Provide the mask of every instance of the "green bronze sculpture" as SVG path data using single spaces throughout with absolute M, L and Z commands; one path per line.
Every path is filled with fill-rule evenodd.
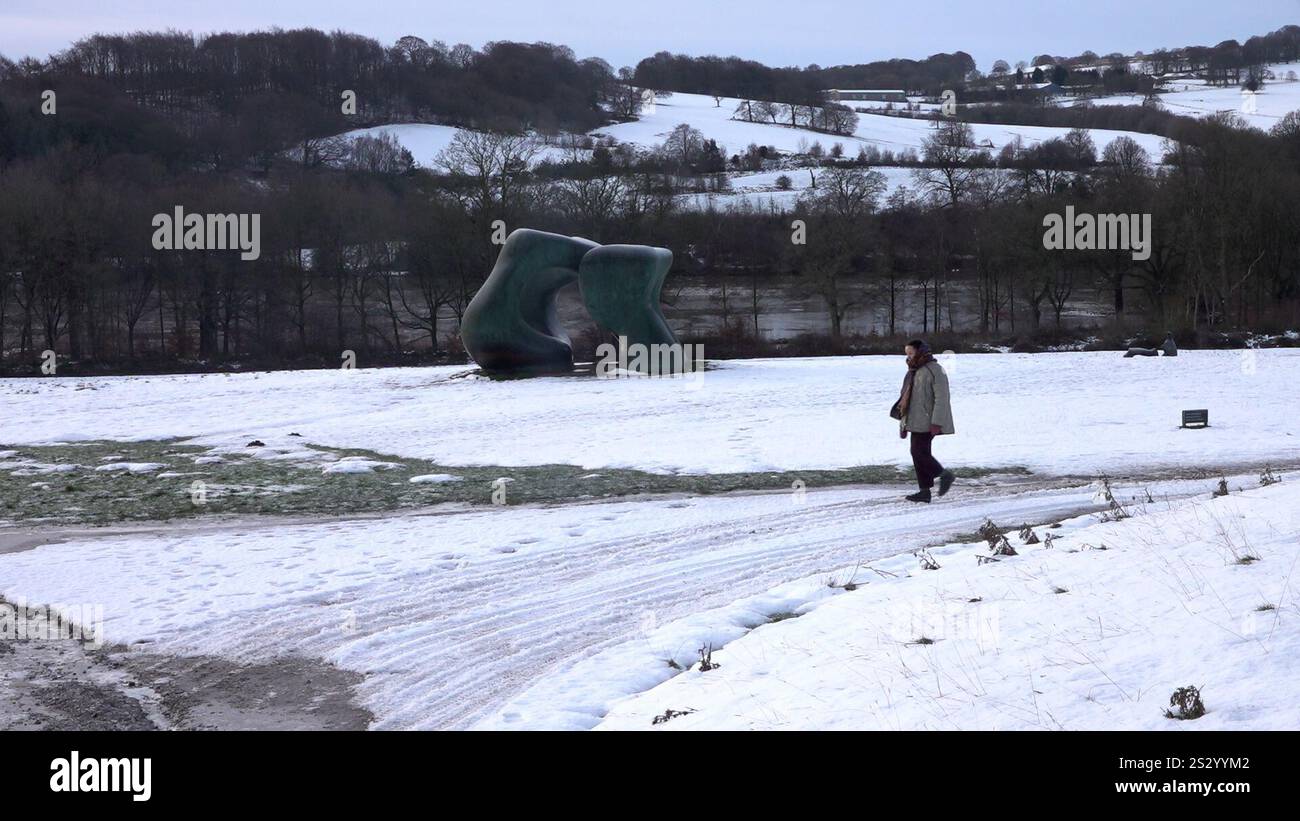
M 579 282 L 585 306 L 593 319 L 602 327 L 620 337 L 625 337 L 629 345 L 675 344 L 676 340 L 660 309 L 661 290 L 672 261 L 672 253 L 666 249 L 634 245 L 608 245 L 593 249 L 584 256 L 579 267 Z
M 570 370 L 573 364 L 571 342 L 556 317 L 555 296 L 559 289 L 576 280 L 579 265 L 585 253 L 600 246 L 588 240 L 528 229 L 517 229 L 508 236 L 488 277 L 468 306 L 461 322 L 461 338 L 467 352 L 484 370 L 505 372 Z
M 578 280 L 583 300 L 593 319 L 603 328 L 623 338 L 628 345 L 677 344 L 659 306 L 660 293 L 673 257 L 667 249 L 633 245 L 602 246 L 588 240 L 529 229 L 517 229 L 507 237 L 491 273 L 469 304 L 461 323 L 461 339 L 469 355 L 486 371 L 513 373 L 540 373 L 572 370 L 573 362 L 572 344 L 556 318 L 555 299 L 560 288 Z

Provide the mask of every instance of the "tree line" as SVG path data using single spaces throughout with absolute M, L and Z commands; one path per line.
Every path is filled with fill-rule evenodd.
M 823 68 L 816 65 L 804 67 L 772 67 L 737 57 L 693 56 L 660 52 L 639 62 L 629 79 L 637 85 L 657 89 L 771 101 L 802 106 L 820 105 L 825 88 L 899 89 L 937 95 L 943 89 L 961 84 L 976 64 L 970 55 L 960 51 L 950 54 L 935 54 L 923 60 L 894 59 L 863 64 Z
M 176 122 L 202 140 L 204 131 L 245 120 L 269 120 L 322 130 L 337 126 L 341 92 L 356 94 L 357 113 L 352 122 L 430 121 L 481 128 L 583 131 L 605 123 L 609 117 L 602 104 L 622 90 L 615 72 L 601 59 L 577 60 L 570 48 L 546 43 L 489 42 L 480 49 L 407 35 L 388 48 L 371 38 L 343 32 L 326 33 L 311 28 L 199 35 L 175 31 L 93 35 L 44 61 L 28 58 L 15 63 L 0 57 L 0 78 L 35 79 L 51 84 L 78 79 L 98 81 Z
M 791 157 L 764 146 L 724 146 L 684 124 L 651 151 L 595 137 L 544 146 L 539 132 L 462 130 L 431 168 L 418 168 L 391 138 L 337 139 L 337 124 L 307 127 L 293 110 L 265 109 L 258 118 L 242 118 L 240 100 L 217 102 L 192 89 L 193 106 L 157 102 L 158 84 L 142 98 L 137 81 L 113 80 L 115 61 L 86 74 L 13 67 L 0 80 L 0 368 L 31 373 L 43 351 L 108 368 L 208 366 L 223 361 L 270 365 L 336 361 L 348 349 L 372 364 L 459 356 L 457 320 L 493 264 L 502 230 L 525 226 L 609 242 L 657 244 L 675 252 L 665 299 L 672 303 L 686 287 L 705 289 L 713 299 L 710 333 L 726 344 L 756 341 L 769 311 L 771 284 L 782 283 L 820 300 L 831 330 L 816 350 L 852 349 L 847 319 L 868 311 L 884 317 L 879 332 L 1025 337 L 1063 331 L 1066 306 L 1085 295 L 1109 306 L 1101 322 L 1124 333 L 1126 323 L 1190 333 L 1294 326 L 1300 301 L 1300 114 L 1287 115 L 1267 134 L 1224 114 L 1200 122 L 1153 109 L 989 107 L 989 117 L 1034 119 L 1071 129 L 1058 138 L 992 150 L 974 143 L 968 122 L 938 119 L 901 188 L 887 195 L 880 151 L 805 150 Z M 1055 251 L 1043 247 L 1043 218 L 1070 205 L 1082 212 L 1152 215 L 1151 254 L 1140 261 L 1122 249 Z M 249 261 L 235 251 L 154 248 L 151 219 L 178 206 L 196 214 L 261 214 L 261 254 Z M 813 181 L 788 211 L 737 198 L 700 208 L 685 194 L 727 190 L 731 172 L 777 169 Z M 1088 129 L 1132 127 L 1139 122 L 1169 138 L 1157 158 L 1127 138 L 1095 146 Z M 442 60 L 407 40 L 403 60 Z M 57 89 L 57 114 L 42 113 L 42 92 Z M 213 123 L 226 141 L 205 139 Z

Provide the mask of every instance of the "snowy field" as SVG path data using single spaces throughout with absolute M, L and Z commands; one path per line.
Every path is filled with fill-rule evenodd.
M 1300 352 L 1187 351 L 1175 359 L 1124 359 L 1116 353 L 969 355 L 949 359 L 958 435 L 940 441 L 938 455 L 953 465 L 1027 465 L 1040 475 L 967 478 L 932 506 L 907 503 L 900 485 L 638 498 L 544 505 L 464 506 L 316 521 L 240 519 L 54 535 L 0 553 L 0 595 L 33 603 L 102 604 L 104 639 L 150 653 L 212 655 L 245 664 L 302 656 L 364 675 L 355 695 L 380 728 L 646 728 L 667 709 L 686 711 L 663 728 L 718 727 L 1300 727 L 1290 698 L 1298 638 L 1292 575 L 1300 526 L 1300 474 L 1280 469 L 1300 461 L 1293 393 Z M 901 356 L 724 362 L 698 379 L 610 380 L 576 377 L 491 381 L 448 368 L 0 380 L 0 443 L 17 445 L 102 438 L 192 437 L 219 448 L 242 448 L 254 436 L 275 447 L 353 446 L 456 464 L 630 466 L 665 471 L 793 470 L 908 460 L 887 410 L 898 392 Z M 968 537 L 989 517 L 1006 529 L 1022 555 L 980 565 Z M 1160 717 L 1172 687 L 1203 686 L 1210 714 L 1187 725 Z M 1120 474 L 1115 493 L 1134 518 L 1101 525 L 1096 471 Z M 1178 431 L 1178 410 L 1209 407 L 1212 428 Z M 1051 545 L 1023 545 L 1014 531 L 1023 521 L 1060 537 Z M 1280 485 L 1259 489 L 1259 471 L 1224 467 L 1254 462 L 1279 465 Z M 941 569 L 922 571 L 911 551 L 930 547 Z M 719 669 L 699 671 L 699 650 L 711 646 Z M 1211 501 L 1222 468 L 1232 494 Z
M 807 146 L 819 141 L 827 150 L 836 142 L 843 143 L 847 157 L 856 156 L 858 148 L 870 145 L 896 152 L 909 148 L 920 152 L 925 139 L 934 134 L 930 121 L 884 115 L 860 114 L 856 133 L 849 136 L 831 135 L 810 130 L 766 123 L 752 123 L 731 119 L 739 99 L 725 98 L 718 107 L 710 95 L 674 93 L 670 98 L 657 102 L 652 112 L 644 112 L 636 121 L 604 127 L 592 133 L 608 134 L 623 142 L 649 147 L 661 144 L 673 128 L 685 122 L 726 147 L 729 154 L 743 151 L 749 144 L 770 145 L 783 152 L 798 151 L 802 140 Z M 1044 126 L 976 124 L 972 125 L 976 145 L 989 145 L 993 154 L 1018 137 L 1029 147 L 1050 138 L 1064 136 L 1070 129 Z M 1099 150 L 1119 136 L 1126 135 L 1137 141 L 1154 157 L 1160 157 L 1163 138 L 1155 135 L 1093 128 L 1090 133 Z
M 364 136 L 373 137 L 388 135 L 409 151 L 418 165 L 425 168 L 437 168 L 437 157 L 449 146 L 460 129 L 453 126 L 419 123 L 385 125 L 349 131 L 340 136 L 350 140 Z
M 878 464 L 909 464 L 908 452 L 887 412 L 897 396 L 904 368 L 902 355 L 799 359 L 735 360 L 716 363 L 716 369 L 683 378 L 607 380 L 573 377 L 493 381 L 455 367 L 87 378 L 0 379 L 0 445 L 196 437 L 199 444 L 242 446 L 255 437 L 273 445 L 297 443 L 359 448 L 453 465 L 571 465 L 701 473 L 832 468 Z M 1023 466 L 1042 473 L 1146 472 L 1156 468 L 1300 459 L 1300 430 L 1290 386 L 1300 383 L 1300 349 L 1234 351 L 1186 351 L 1176 358 L 1124 358 L 1118 352 L 948 355 L 941 358 L 951 377 L 957 434 L 941 442 L 942 456 L 955 464 L 990 467 Z M 1209 408 L 1210 429 L 1179 430 L 1181 409 Z

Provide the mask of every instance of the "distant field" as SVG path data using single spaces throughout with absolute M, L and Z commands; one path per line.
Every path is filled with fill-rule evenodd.
M 714 369 L 688 377 L 611 379 L 577 376 L 495 381 L 462 367 L 295 371 L 261 373 L 122 377 L 0 379 L 0 441 L 10 448 L 64 442 L 192 439 L 192 444 L 241 450 L 252 440 L 292 451 L 306 446 L 365 451 L 440 465 L 481 467 L 571 465 L 590 470 L 625 469 L 657 474 L 731 474 L 911 465 L 908 451 L 887 411 L 897 397 L 904 370 L 902 355 L 718 361 Z M 940 443 L 944 458 L 956 465 L 1027 468 L 1037 473 L 1075 475 L 1300 458 L 1300 431 L 1289 386 L 1300 382 L 1300 350 L 1295 349 L 1186 351 L 1177 358 L 1125 359 L 1120 353 L 966 354 L 942 357 L 951 379 L 957 434 Z M 1209 408 L 1210 429 L 1179 430 L 1181 409 Z
M 1210 86 L 1200 80 L 1173 81 L 1167 87 L 1167 91 L 1158 95 L 1159 102 L 1171 113 L 1186 116 L 1201 117 L 1222 112 L 1234 112 L 1250 125 L 1267 131 L 1289 112 L 1300 109 L 1300 80 L 1286 80 L 1287 72 L 1300 73 L 1300 63 L 1269 64 L 1266 68 L 1276 75 L 1277 79 L 1267 82 L 1262 89 L 1251 97 L 1236 86 Z M 1087 103 L 1094 105 L 1140 105 L 1144 99 L 1142 95 L 1112 95 L 1088 99 Z M 1077 105 L 1083 101 L 1068 101 L 1062 104 Z M 1248 109 L 1253 104 L 1254 112 Z

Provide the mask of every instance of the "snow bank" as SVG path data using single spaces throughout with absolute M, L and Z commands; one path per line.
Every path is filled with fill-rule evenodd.
M 145 473 L 160 470 L 168 466 L 162 463 L 144 463 L 116 462 L 96 466 L 95 470 L 99 472 L 114 472 Z
M 712 654 L 718 670 L 686 672 L 613 708 L 599 728 L 647 730 L 670 709 L 684 713 L 659 724 L 663 729 L 1240 729 L 1300 729 L 1295 683 L 1300 677 L 1300 601 L 1292 578 L 1300 555 L 1300 483 L 1290 476 L 1283 483 L 1211 500 L 1148 505 L 1149 512 L 1120 522 L 1099 523 L 1091 515 L 1056 531 L 1040 528 L 1035 535 L 1060 534 L 1050 547 L 1009 536 L 1019 555 L 980 565 L 987 546 L 957 545 L 931 551 L 941 568 L 925 571 L 910 555 L 875 564 L 858 590 L 831 599 L 806 616 L 760 627 Z M 1192 722 L 1164 717 L 1175 688 L 1199 686 L 1208 712 Z
M 409 479 L 409 483 L 420 484 L 436 484 L 462 481 L 463 477 L 450 474 L 441 473 L 439 474 L 426 474 L 414 476 Z
M 335 462 L 329 464 L 322 468 L 322 474 L 355 474 L 372 473 L 377 470 L 388 470 L 401 468 L 401 464 L 367 459 L 363 457 L 344 457 Z

